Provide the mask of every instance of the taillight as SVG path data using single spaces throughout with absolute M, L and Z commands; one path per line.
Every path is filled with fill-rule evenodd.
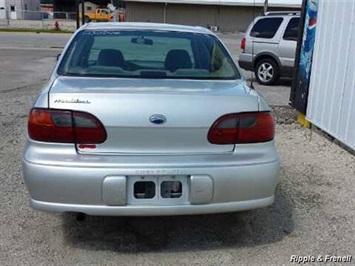
M 243 38 L 241 41 L 241 46 L 240 47 L 243 53 L 245 52 L 246 42 L 246 38 Z
M 99 120 L 94 116 L 85 112 L 65 110 L 33 108 L 29 114 L 28 127 L 28 133 L 30 138 L 37 141 L 63 143 L 94 144 L 98 144 L 104 142 L 107 137 L 105 128 Z
M 274 137 L 274 121 L 272 115 L 268 112 L 251 112 L 249 113 L 238 113 L 225 115 L 219 118 L 212 126 L 209 131 L 208 136 L 208 141 L 213 144 L 227 144 L 250 143 L 255 143 L 271 141 Z

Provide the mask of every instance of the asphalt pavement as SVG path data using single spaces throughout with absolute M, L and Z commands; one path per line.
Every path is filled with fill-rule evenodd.
M 272 104 L 277 123 L 276 144 L 282 160 L 282 165 L 275 203 L 270 207 L 247 212 L 211 215 L 172 217 L 89 217 L 80 223 L 73 215 L 38 212 L 29 208 L 28 195 L 21 173 L 21 156 L 25 146 L 27 114 L 32 104 L 56 62 L 56 56 L 70 35 L 59 35 L 17 34 L 0 33 L 0 196 L 2 206 L 0 210 L 0 265 L 224 265 L 296 265 L 290 261 L 293 256 L 314 256 L 316 260 L 321 256 L 353 256 L 351 263 L 328 263 L 324 265 L 354 265 L 355 261 L 355 157 L 343 149 L 322 136 L 299 126 L 295 122 L 295 113 L 287 104 L 289 85 L 281 84 L 274 87 L 258 88 Z M 222 36 L 228 45 L 237 51 L 238 40 L 234 42 L 233 35 Z
M 29 33 L 13 32 L 0 32 L 0 45 L 2 49 L 7 48 L 63 48 L 73 34 L 60 33 L 62 34 L 44 33 L 33 33 L 27 32 Z

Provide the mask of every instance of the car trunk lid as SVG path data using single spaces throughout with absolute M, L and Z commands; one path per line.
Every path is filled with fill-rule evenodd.
M 95 115 L 103 124 L 107 132 L 107 139 L 104 143 L 93 146 L 77 146 L 79 153 L 106 154 L 204 154 L 209 153 L 214 154 L 234 152 L 234 145 L 217 145 L 209 143 L 207 137 L 210 128 L 215 121 L 221 116 L 229 113 L 233 113 L 258 110 L 258 97 L 254 94 L 250 94 L 248 89 L 242 81 L 218 81 L 150 79 L 127 79 L 105 78 L 58 77 L 50 90 L 49 101 L 50 108 L 83 111 Z

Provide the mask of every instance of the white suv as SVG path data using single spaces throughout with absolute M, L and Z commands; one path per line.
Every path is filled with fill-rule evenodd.
M 300 12 L 269 12 L 264 15 L 256 17 L 247 29 L 244 37 L 241 42 L 241 46 L 242 52 L 239 58 L 239 66 L 244 69 L 254 71 L 257 80 L 260 84 L 267 85 L 275 84 L 278 80 L 280 76 L 285 77 L 291 77 L 293 73 L 295 55 L 297 44 L 298 31 L 300 19 Z

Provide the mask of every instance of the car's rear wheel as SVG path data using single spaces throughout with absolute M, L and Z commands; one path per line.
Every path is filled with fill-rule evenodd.
M 255 70 L 255 75 L 258 82 L 263 85 L 271 85 L 276 83 L 279 78 L 279 68 L 277 64 L 273 59 L 265 58 L 257 62 Z

